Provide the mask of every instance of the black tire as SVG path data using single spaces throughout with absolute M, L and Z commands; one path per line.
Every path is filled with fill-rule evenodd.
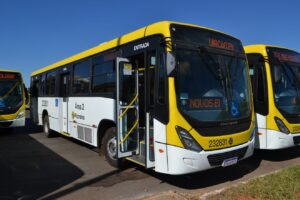
M 53 137 L 53 133 L 50 129 L 49 119 L 48 115 L 45 115 L 43 119 L 43 131 L 46 137 L 49 138 Z
M 117 131 L 116 127 L 112 127 L 107 129 L 103 138 L 103 151 L 106 159 L 108 163 L 112 166 L 116 168 L 122 168 L 124 167 L 124 163 L 123 159 L 118 159 L 117 156 L 117 144 L 116 131 Z

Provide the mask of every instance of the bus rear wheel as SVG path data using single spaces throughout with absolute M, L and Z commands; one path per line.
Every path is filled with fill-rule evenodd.
M 43 119 L 43 131 L 47 138 L 51 138 L 53 135 L 52 131 L 50 129 L 49 119 L 48 115 L 45 115 Z
M 117 156 L 117 144 L 116 131 L 117 131 L 115 127 L 111 127 L 106 130 L 103 140 L 103 148 L 105 157 L 108 163 L 112 166 L 118 168 L 122 168 L 123 166 L 123 159 L 118 159 Z

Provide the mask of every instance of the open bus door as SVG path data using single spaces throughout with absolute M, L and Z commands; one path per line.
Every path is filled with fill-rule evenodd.
M 117 125 L 117 157 L 120 158 L 128 157 L 130 156 L 139 154 L 139 132 L 138 134 L 139 126 L 139 117 L 138 94 L 138 70 L 135 70 L 133 65 L 128 59 L 124 58 L 116 58 L 116 83 L 117 89 L 116 93 Z

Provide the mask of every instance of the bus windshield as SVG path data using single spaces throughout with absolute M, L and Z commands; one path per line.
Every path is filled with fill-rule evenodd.
M 179 27 L 173 27 L 173 41 L 178 47 L 175 51 L 177 65 L 176 72 L 176 89 L 178 105 L 181 112 L 187 117 L 200 122 L 217 122 L 232 121 L 249 117 L 251 112 L 251 106 L 247 63 L 245 59 L 244 52 L 240 41 L 227 35 L 207 30 L 197 28 Z M 183 44 L 181 48 L 180 44 Z
M 184 50 L 180 50 L 176 51 L 177 63 L 178 63 L 177 67 L 176 86 L 179 104 L 183 112 L 193 118 L 202 121 L 223 121 L 243 118 L 249 116 L 250 112 L 249 85 L 248 83 L 246 62 L 245 59 L 229 56 L 219 54 L 209 53 L 210 60 L 206 56 L 200 55 L 199 52 Z
M 268 48 L 268 50 L 272 79 L 274 93 L 275 103 L 278 108 L 282 111 L 288 114 L 300 114 L 300 54 L 295 52 L 283 49 L 273 48 Z
M 16 111 L 22 105 L 23 101 L 23 87 L 20 75 L 15 73 L 4 73 L 0 72 L 0 111 L 5 113 L 11 111 Z

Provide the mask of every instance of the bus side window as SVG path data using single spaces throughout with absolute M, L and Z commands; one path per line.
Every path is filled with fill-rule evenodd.
M 103 56 L 98 56 L 94 58 L 93 57 L 92 66 L 92 92 L 95 93 L 100 93 L 104 95 L 105 96 L 111 96 L 114 94 L 115 90 L 115 78 L 116 80 L 115 73 L 115 65 L 113 60 L 111 60 L 107 61 L 103 59 Z
M 84 61 L 74 64 L 73 80 L 72 89 L 73 94 L 77 94 L 77 95 L 90 93 L 89 92 L 90 80 L 90 60 L 84 60 Z
M 46 80 L 46 74 L 45 73 L 41 75 L 41 80 L 40 87 L 36 89 L 40 91 L 37 91 L 39 95 L 39 96 L 43 96 L 45 93 L 45 87 L 46 83 L 45 78 Z
M 52 71 L 48 73 L 47 72 L 46 79 L 46 89 L 45 94 L 48 96 L 53 96 L 55 95 L 55 91 L 56 75 L 56 71 Z
M 268 113 L 268 103 L 267 84 L 264 60 L 263 56 L 259 54 L 248 54 L 247 57 L 249 65 L 250 71 L 250 75 L 252 84 L 255 112 L 256 112 L 263 115 L 267 115 Z

